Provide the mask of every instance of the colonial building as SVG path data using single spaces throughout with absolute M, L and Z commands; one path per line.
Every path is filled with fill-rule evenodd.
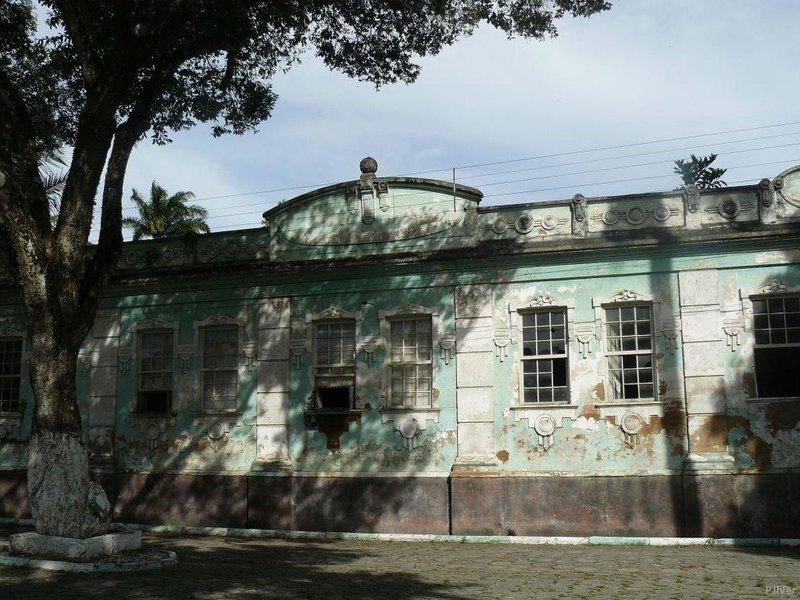
M 275 206 L 252 229 L 180 239 L 126 243 L 119 268 L 79 358 L 78 386 L 95 474 L 109 491 L 119 521 L 289 529 L 474 534 L 800 536 L 800 166 L 753 186 L 588 198 L 481 208 L 480 190 L 429 179 L 377 176 L 375 160 L 363 160 L 360 179 L 323 188 Z M 0 291 L 0 511 L 6 516 L 26 516 L 25 453 L 32 411 L 24 311 L 7 276 Z

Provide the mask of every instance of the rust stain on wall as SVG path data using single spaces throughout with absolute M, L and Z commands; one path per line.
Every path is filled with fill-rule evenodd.
M 587 418 L 592 418 L 598 420 L 601 418 L 600 411 L 596 404 L 592 403 L 586 403 L 580 413 L 580 416 Z M 602 388 L 602 383 L 597 385 Z
M 745 394 L 748 398 L 756 397 L 756 390 L 754 373 L 750 372 L 745 372 L 743 375 L 742 384 L 743 390 Z
M 800 402 L 796 401 L 787 401 L 783 402 L 778 402 L 767 405 L 765 412 L 767 424 L 773 434 L 777 431 L 787 431 L 795 428 L 800 420 Z
M 727 448 L 728 432 L 728 419 L 726 415 L 708 415 L 703 421 L 702 425 L 690 435 L 690 446 L 694 452 L 716 452 L 725 450 Z
M 498 459 L 502 462 L 507 462 L 509 459 L 509 455 L 508 451 L 504 450 L 500 450 L 496 455 Z
M 743 445 L 746 452 L 753 461 L 755 468 L 759 471 L 768 470 L 771 466 L 771 445 L 755 434 L 751 429 L 751 424 L 748 418 L 740 416 L 732 416 L 727 419 L 731 428 L 737 427 L 744 430 L 747 438 L 739 445 Z
M 601 382 L 595 386 L 594 391 L 598 401 L 602 402 L 605 401 L 605 397 L 604 384 Z

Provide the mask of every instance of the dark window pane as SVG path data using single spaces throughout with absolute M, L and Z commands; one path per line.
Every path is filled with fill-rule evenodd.
M 789 397 L 800 396 L 800 357 L 800 348 L 794 347 L 784 348 L 755 348 L 756 384 L 759 397 Z

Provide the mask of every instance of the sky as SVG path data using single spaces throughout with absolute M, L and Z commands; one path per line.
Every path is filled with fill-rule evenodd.
M 134 151 L 127 174 L 124 214 L 134 216 L 129 192 L 133 187 L 146 194 L 154 180 L 171 192 L 193 191 L 196 203 L 208 209 L 211 231 L 259 227 L 262 212 L 279 202 L 324 185 L 358 178 L 358 162 L 368 154 L 378 160 L 378 176 L 415 174 L 433 178 L 457 181 L 483 190 L 483 206 L 571 198 L 576 192 L 591 197 L 673 189 L 680 184 L 671 161 L 694 154 L 718 153 L 715 165 L 729 169 L 723 179 L 730 185 L 756 182 L 800 163 L 800 85 L 795 66 L 800 53 L 800 2 L 793 0 L 670 0 L 612 0 L 612 9 L 590 18 L 560 20 L 558 37 L 543 41 L 511 40 L 487 26 L 434 57 L 421 59 L 422 73 L 413 85 L 397 84 L 378 89 L 327 70 L 313 55 L 272 82 L 279 98 L 272 116 L 256 133 L 215 139 L 205 126 L 173 135 L 173 144 L 161 148 L 143 140 Z

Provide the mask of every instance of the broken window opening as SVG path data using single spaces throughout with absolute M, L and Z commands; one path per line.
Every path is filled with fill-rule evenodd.
M 611 400 L 648 399 L 655 400 L 652 310 L 650 305 L 639 304 L 609 307 L 605 307 L 606 351 L 606 358 Z
M 166 330 L 151 330 L 139 332 L 139 367 L 136 412 L 166 414 L 171 413 L 171 408 L 173 381 L 173 345 L 174 331 Z
M 766 298 L 752 299 L 755 373 L 757 396 L 763 398 L 796 397 L 800 396 L 800 371 L 796 368 L 800 361 L 800 295 L 790 297 Z
M 18 338 L 5 338 L 0 340 L 0 413 L 19 413 L 21 406 L 20 397 L 22 350 L 22 340 Z
M 520 359 L 522 363 L 522 402 L 526 404 L 543 403 L 566 403 L 570 401 L 569 392 L 568 369 L 567 321 L 565 309 L 521 313 L 522 325 L 522 350 Z

